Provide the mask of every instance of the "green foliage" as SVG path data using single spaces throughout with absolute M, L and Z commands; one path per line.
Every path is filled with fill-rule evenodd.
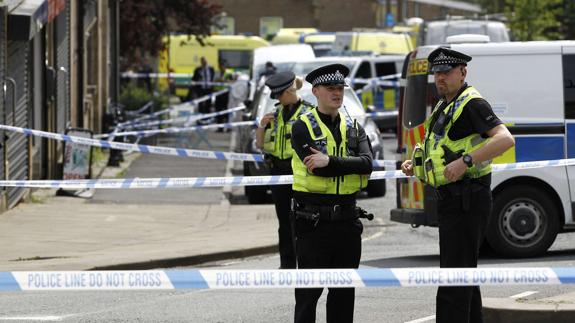
M 506 7 L 504 12 L 508 18 L 511 31 L 514 40 L 521 41 L 558 39 L 560 36 L 556 31 L 560 24 L 556 18 L 561 11 L 562 0 L 505 0 Z
M 122 0 L 120 4 L 120 49 L 122 54 L 121 69 L 125 70 L 131 67 L 140 65 L 142 58 L 147 56 L 156 58 L 163 47 L 162 37 L 170 33 L 184 33 L 201 37 L 209 34 L 216 15 L 220 13 L 222 7 L 209 0 Z
M 162 96 L 156 96 L 141 87 L 138 87 L 134 82 L 130 82 L 122 87 L 121 93 L 119 98 L 120 104 L 124 105 L 126 111 L 137 110 L 143 106 L 150 101 L 154 101 L 154 110 L 157 111 L 160 109 L 164 108 L 168 105 L 167 98 Z

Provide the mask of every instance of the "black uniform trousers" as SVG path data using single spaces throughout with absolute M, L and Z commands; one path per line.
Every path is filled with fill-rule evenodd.
M 218 95 L 215 99 L 215 108 L 216 112 L 223 111 L 221 110 L 226 110 L 228 107 L 229 96 L 229 92 L 226 92 L 226 93 Z M 224 114 L 216 117 L 216 123 L 227 123 L 229 119 L 230 114 Z
M 358 268 L 361 255 L 361 236 L 363 229 L 362 223 L 357 219 L 334 222 L 319 221 L 316 225 L 311 220 L 295 219 L 296 249 L 299 269 L 336 268 Z M 329 288 L 326 307 L 327 323 L 338 323 L 353 322 L 355 292 L 355 288 Z M 297 288 L 295 292 L 296 303 L 295 312 L 295 323 L 316 322 L 316 308 L 318 300 L 323 292 L 323 288 Z
M 438 200 L 439 234 L 440 246 L 440 268 L 468 267 L 473 268 L 477 267 L 479 249 L 484 239 L 492 208 L 492 201 L 491 190 L 488 184 L 472 181 L 465 185 L 469 185 L 467 189 L 460 188 L 451 192 L 439 189 Z M 436 302 L 436 323 L 468 323 L 483 322 L 481 293 L 478 285 L 464 287 L 438 287 Z
M 296 259 L 294 241 L 294 237 L 292 229 L 291 212 L 291 200 L 293 196 L 292 185 L 275 185 L 271 186 L 272 196 L 274 203 L 279 225 L 278 230 L 280 261 L 280 269 L 296 269 Z M 272 162 L 271 171 L 271 175 L 291 175 L 291 159 L 280 161 L 274 159 Z

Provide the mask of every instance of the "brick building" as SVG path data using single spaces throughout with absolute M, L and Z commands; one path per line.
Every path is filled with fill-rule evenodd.
M 226 17 L 233 21 L 233 30 L 237 33 L 250 33 L 258 36 L 262 27 L 261 18 L 276 18 L 281 21 L 282 27 L 290 28 L 299 27 L 315 27 L 322 31 L 343 31 L 355 28 L 382 28 L 410 17 L 420 17 L 424 19 L 433 19 L 442 18 L 448 15 L 463 15 L 468 16 L 480 13 L 481 7 L 461 1 L 441 0 L 295 0 L 212 0 L 216 3 L 221 4 Z

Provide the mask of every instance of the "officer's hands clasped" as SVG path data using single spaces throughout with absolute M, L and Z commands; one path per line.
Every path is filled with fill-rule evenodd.
M 313 169 L 326 167 L 329 163 L 329 156 L 317 150 L 312 147 L 309 148 L 312 154 L 305 157 L 303 161 L 303 162 L 306 166 L 308 170 L 308 171 L 313 172 Z

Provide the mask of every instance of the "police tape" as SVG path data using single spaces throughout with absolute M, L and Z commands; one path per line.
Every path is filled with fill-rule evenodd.
M 552 285 L 575 284 L 575 268 L 565 267 L 488 267 L 484 268 L 393 268 L 371 269 L 310 269 L 276 270 L 229 270 L 211 269 L 189 270 L 92 271 L 4 272 L 0 272 L 0 291 L 19 291 L 122 290 L 162 290 L 185 289 L 241 289 L 324 288 L 357 288 L 402 287 L 462 286 L 491 285 L 505 286 L 512 285 Z
M 244 110 L 246 106 L 237 107 L 210 113 L 200 114 L 191 114 L 188 116 L 175 118 L 171 119 L 142 122 L 126 124 L 120 128 L 124 129 L 141 128 L 157 126 L 170 124 L 181 123 L 192 123 L 201 120 L 219 116 L 233 113 L 239 111 Z M 106 138 L 111 134 L 100 134 L 93 137 L 96 138 Z
M 4 125 L 0 125 L 0 129 L 21 133 L 27 135 L 36 136 L 61 141 L 70 142 L 78 144 L 98 147 L 110 149 L 114 149 L 128 151 L 134 151 L 149 154 L 154 154 L 184 157 L 225 160 L 233 160 L 244 161 L 263 162 L 263 156 L 255 154 L 235 153 L 231 152 L 213 151 L 199 150 L 145 145 L 108 141 L 88 138 L 65 135 L 30 129 Z M 115 137 L 115 132 L 111 134 Z
M 0 180 L 0 187 L 22 187 L 45 188 L 80 189 L 145 189 L 168 188 L 199 188 L 210 187 L 284 185 L 293 183 L 293 176 L 289 175 L 274 175 L 270 176 L 244 176 L 210 177 L 166 178 L 139 178 L 117 179 L 73 180 Z M 558 160 L 494 165 L 493 170 L 494 172 L 524 169 L 575 165 L 575 159 Z M 373 171 L 369 176 L 369 180 L 391 179 L 398 178 L 408 178 L 399 170 L 394 171 Z
M 239 127 L 253 126 L 257 126 L 257 121 L 239 121 L 241 122 L 236 122 L 216 124 L 200 125 L 185 127 L 173 127 L 161 129 L 143 130 L 139 130 L 119 132 L 115 132 L 111 134 L 102 134 L 94 136 L 96 138 L 104 138 L 112 135 L 115 137 L 136 136 L 141 137 L 147 137 L 159 134 L 169 134 L 186 133 L 193 132 L 201 130 L 214 129 L 221 129 L 219 128 L 229 129 Z
M 129 125 L 157 117 L 161 115 L 169 113 L 173 111 L 177 111 L 181 107 L 194 107 L 198 104 L 204 101 L 211 100 L 215 99 L 216 96 L 224 94 L 228 92 L 228 88 L 223 90 L 219 91 L 194 99 L 190 101 L 184 102 L 156 112 L 146 115 L 140 117 L 135 119 L 124 122 L 118 124 L 117 127 L 124 128 Z
M 143 73 L 125 72 L 121 74 L 122 78 L 177 78 L 192 78 L 194 75 L 190 73 Z M 189 85 L 199 85 L 222 86 L 228 86 L 231 84 L 224 82 L 213 82 L 191 81 L 187 81 L 186 84 Z
M 65 135 L 37 130 L 10 126 L 0 124 L 0 130 L 6 130 L 34 136 L 84 145 L 128 151 L 134 151 L 142 153 L 194 158 L 243 161 L 260 162 L 264 162 L 264 158 L 262 154 L 237 153 L 217 151 L 196 150 L 158 146 L 154 146 L 117 142 Z M 396 168 L 397 161 L 392 160 L 373 160 L 373 167 Z M 114 138 L 118 132 L 113 132 L 109 136 Z M 215 127 L 215 125 L 210 125 L 210 127 Z
M 374 119 L 382 118 L 397 117 L 398 115 L 398 111 L 396 110 L 392 110 L 394 111 L 387 111 L 373 112 L 369 112 L 365 114 L 367 118 L 368 117 Z

